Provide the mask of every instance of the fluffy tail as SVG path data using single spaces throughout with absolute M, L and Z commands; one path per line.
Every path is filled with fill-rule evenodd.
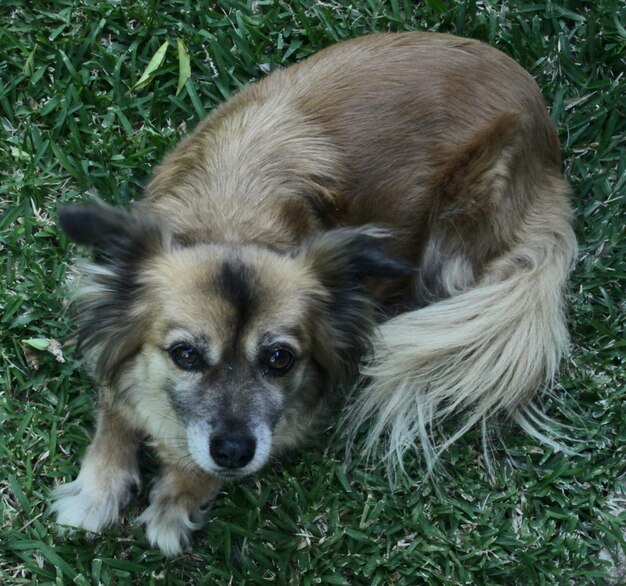
M 571 226 L 571 214 L 566 195 L 567 188 L 562 178 L 553 178 L 543 184 L 544 193 L 539 194 L 525 215 L 518 232 L 515 245 L 504 255 L 489 263 L 473 288 L 418 310 L 403 314 L 383 324 L 374 343 L 372 357 L 363 370 L 367 383 L 359 393 L 348 414 L 352 431 L 368 420 L 368 433 L 365 446 L 366 453 L 371 455 L 382 436 L 386 438 L 385 456 L 389 464 L 402 464 L 404 451 L 420 442 L 430 467 L 443 449 L 484 418 L 500 411 L 514 417 L 529 431 L 533 426 L 521 417 L 520 408 L 526 405 L 536 391 L 551 385 L 568 342 L 563 305 L 563 289 L 576 252 L 576 242 Z M 433 424 L 453 414 L 461 418 L 461 423 L 452 436 L 437 446 L 433 439 Z

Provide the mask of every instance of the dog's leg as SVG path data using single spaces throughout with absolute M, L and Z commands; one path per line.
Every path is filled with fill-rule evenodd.
M 120 519 L 121 513 L 132 498 L 134 489 L 140 485 L 138 461 L 139 436 L 112 407 L 104 403 L 99 409 L 96 434 L 84 457 L 80 472 L 75 481 L 61 485 L 54 490 L 52 510 L 56 513 L 58 524 L 75 527 L 97 532 L 114 524 Z
M 150 543 L 169 556 L 180 554 L 189 541 L 190 532 L 199 528 L 202 524 L 205 505 L 215 497 L 221 485 L 220 481 L 207 473 L 186 469 L 170 464 L 165 464 L 161 474 L 150 494 L 150 505 L 139 518 L 139 522 L 145 524 L 147 537 Z

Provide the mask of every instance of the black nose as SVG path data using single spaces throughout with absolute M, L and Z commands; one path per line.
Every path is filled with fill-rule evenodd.
M 212 458 L 219 466 L 232 469 L 241 468 L 248 464 L 253 458 L 255 453 L 256 443 L 255 439 L 247 435 L 230 433 L 217 435 L 211 439 L 210 446 L 210 453 Z

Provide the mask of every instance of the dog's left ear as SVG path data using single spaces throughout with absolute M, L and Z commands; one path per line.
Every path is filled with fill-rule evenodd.
M 390 236 L 386 230 L 371 226 L 356 228 L 342 228 L 329 231 L 305 244 L 300 254 L 325 286 L 334 287 L 341 283 L 354 285 L 362 282 L 365 277 L 394 278 L 406 277 L 416 272 L 416 268 L 405 262 L 394 258 L 385 251 L 384 242 Z
M 360 360 L 369 347 L 369 342 L 375 326 L 375 306 L 362 284 L 366 277 L 400 278 L 415 274 L 416 269 L 407 263 L 393 258 L 385 251 L 384 242 L 388 235 L 384 230 L 370 226 L 362 228 L 344 228 L 329 231 L 305 244 L 296 255 L 315 275 L 322 286 L 321 294 L 314 308 L 312 328 L 319 343 L 315 345 L 314 357 L 327 377 L 326 386 L 329 390 L 353 380 Z

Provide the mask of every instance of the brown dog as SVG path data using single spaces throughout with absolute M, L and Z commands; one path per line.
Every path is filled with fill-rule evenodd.
M 429 440 L 433 421 L 453 413 L 466 416 L 456 436 L 487 416 L 501 410 L 523 420 L 518 409 L 553 378 L 568 338 L 562 310 L 562 290 L 576 249 L 556 133 L 534 80 L 507 56 L 479 42 L 444 35 L 411 33 L 373 35 L 339 44 L 245 89 L 206 119 L 158 167 L 143 199 L 130 214 L 101 205 L 62 207 L 59 224 L 71 239 L 95 250 L 76 295 L 79 343 L 100 392 L 99 424 L 77 480 L 56 489 L 58 522 L 97 531 L 117 521 L 134 485 L 139 483 L 137 452 L 141 438 L 148 437 L 164 466 L 143 516 L 149 540 L 169 555 L 180 552 L 221 482 L 256 472 L 271 455 L 303 442 L 335 404 L 339 390 L 355 386 L 360 370 L 367 376 L 348 410 L 349 433 L 369 419 L 368 450 L 383 434 L 391 461 L 420 439 L 428 457 L 436 455 Z

